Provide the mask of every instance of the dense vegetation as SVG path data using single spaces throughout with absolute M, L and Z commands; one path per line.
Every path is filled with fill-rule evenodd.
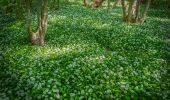
M 25 22 L 23 21 L 17 21 L 14 13 L 6 15 L 0 14 L 0 99 L 6 100 L 21 99 L 34 100 L 41 99 L 87 99 L 89 100 L 96 99 L 162 99 L 166 100 L 170 99 L 170 57 L 170 11 L 165 8 L 159 7 L 153 7 L 149 9 L 146 21 L 142 24 L 134 24 L 136 23 L 128 24 L 122 21 L 122 10 L 121 5 L 111 10 L 109 14 L 107 11 L 107 7 L 102 7 L 95 9 L 82 6 L 82 4 L 77 3 L 75 4 L 63 4 L 60 6 L 60 10 L 49 10 L 48 17 L 48 29 L 45 38 L 45 45 L 41 46 L 31 45 L 28 40 L 28 35 L 26 31 Z M 36 13 L 33 16 L 33 30 L 36 30 Z

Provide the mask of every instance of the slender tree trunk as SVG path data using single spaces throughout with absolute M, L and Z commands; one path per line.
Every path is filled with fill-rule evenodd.
M 133 18 L 132 19 L 132 15 L 135 11 L 134 6 L 136 2 L 136 0 L 132 0 L 130 3 L 128 10 L 127 22 L 130 23 L 131 22 Z
M 149 7 L 151 0 L 147 0 L 147 2 L 145 6 L 144 11 L 140 20 L 142 24 L 144 21 L 144 19 L 146 15 L 149 8 Z
M 126 6 L 125 0 L 121 0 L 122 7 L 123 13 L 123 20 L 126 21 L 127 15 L 127 4 Z
M 136 22 L 138 22 L 140 15 L 140 9 L 141 1 L 143 0 L 137 0 L 136 10 L 135 21 Z
M 41 23 L 39 26 L 39 30 L 40 40 L 40 45 L 44 45 L 44 41 L 45 35 L 47 28 L 47 20 L 48 14 L 48 10 L 47 6 L 48 2 L 47 0 L 44 0 L 42 4 L 42 8 L 40 5 L 41 9 L 39 10 L 41 10 L 41 14 L 38 16 L 41 16 L 40 24 Z
M 24 19 L 23 10 L 23 5 L 24 1 L 22 0 L 17 0 L 16 3 L 17 1 L 16 12 L 16 17 L 19 21 L 20 20 Z
M 83 0 L 84 4 L 84 6 L 87 6 L 87 0 Z

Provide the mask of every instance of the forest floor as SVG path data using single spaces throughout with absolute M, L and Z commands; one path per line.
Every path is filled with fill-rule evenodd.
M 92 100 L 93 98 L 108 99 L 170 99 L 170 66 L 168 62 L 170 62 L 170 11 L 163 9 L 149 9 L 148 16 L 144 24 L 127 24 L 122 21 L 122 13 L 120 7 L 115 8 L 108 14 L 105 7 L 96 9 L 86 8 L 81 5 L 68 5 L 60 8 L 59 11 L 49 11 L 48 31 L 45 37 L 46 45 L 41 47 L 39 46 L 31 46 L 27 40 L 28 35 L 26 32 L 24 23 L 16 21 L 14 17 L 0 15 L 0 84 L 0 99 L 54 99 L 60 97 L 60 99 L 85 99 Z M 36 27 L 36 20 L 34 24 Z

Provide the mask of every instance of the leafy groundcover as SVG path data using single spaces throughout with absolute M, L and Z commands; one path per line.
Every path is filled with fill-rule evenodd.
M 25 99 L 30 100 L 45 99 L 50 100 L 59 98 L 62 99 L 84 99 L 92 100 L 99 99 L 149 99 L 170 99 L 170 67 L 169 63 L 170 59 L 170 12 L 163 9 L 150 9 L 148 15 L 144 24 L 127 24 L 122 21 L 122 13 L 119 7 L 112 10 L 110 14 L 107 13 L 106 9 L 102 8 L 94 9 L 86 8 L 81 5 L 68 5 L 63 7 L 58 11 L 50 11 L 49 13 L 48 30 L 45 38 L 46 44 L 45 46 L 31 46 L 28 41 L 28 34 L 26 33 L 25 24 L 22 22 L 15 21 L 14 17 L 0 15 L 0 99 L 4 100 L 8 99 L 12 100 Z

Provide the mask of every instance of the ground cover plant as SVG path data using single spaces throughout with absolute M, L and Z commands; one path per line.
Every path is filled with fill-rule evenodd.
M 75 4 L 71 4 L 60 6 L 59 10 L 50 10 L 48 14 L 48 29 L 45 36 L 45 45 L 41 46 L 31 45 L 28 40 L 28 35 L 25 29 L 25 21 L 16 21 L 15 14 L 7 15 L 0 14 L 0 99 L 5 100 L 22 99 L 32 100 L 43 99 L 47 100 L 66 99 L 77 100 L 86 99 L 90 100 L 125 99 L 162 99 L 166 100 L 170 99 L 170 68 L 169 64 L 170 60 L 170 43 L 169 39 L 170 35 L 170 11 L 164 8 L 150 8 L 146 20 L 143 24 L 136 23 L 128 24 L 122 20 L 122 10 L 121 6 L 116 7 L 110 11 L 110 13 L 107 12 L 107 7 L 102 7 L 95 9 L 82 6 L 82 4 L 77 3 Z M 36 30 L 36 23 L 33 23 L 33 29 Z M 36 21 L 36 14 L 34 14 L 32 19 Z

